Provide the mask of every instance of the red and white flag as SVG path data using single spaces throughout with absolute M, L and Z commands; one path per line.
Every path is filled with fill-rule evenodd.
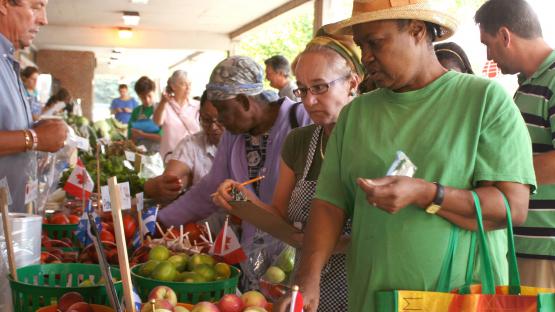
M 215 241 L 210 250 L 210 254 L 221 256 L 226 263 L 231 264 L 236 264 L 243 261 L 247 259 L 246 255 L 240 244 L 236 235 L 233 231 L 229 226 L 226 217 L 226 221 L 223 228 L 217 236 Z M 223 241 L 225 236 L 225 242 Z
M 294 286 L 293 289 L 291 296 L 292 298 L 289 312 L 303 312 L 303 308 L 304 304 L 302 294 L 298 289 L 298 286 Z
M 90 195 L 94 188 L 94 183 L 91 177 L 85 168 L 81 160 L 78 159 L 76 166 L 73 170 L 68 179 L 63 189 L 69 194 L 78 198 L 82 198 L 84 193 L 86 199 L 89 199 Z
M 492 60 L 488 60 L 485 64 L 482 70 L 482 75 L 488 78 L 494 78 L 498 77 L 501 73 L 501 72 L 496 63 Z

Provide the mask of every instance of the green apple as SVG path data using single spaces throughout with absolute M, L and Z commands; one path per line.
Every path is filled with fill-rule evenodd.
M 152 278 L 157 280 L 166 281 L 172 281 L 176 278 L 177 274 L 178 273 L 173 264 L 168 261 L 162 261 L 155 267 L 151 275 Z
M 87 280 L 83 280 L 78 286 L 79 287 L 88 287 L 95 286 L 93 282 L 89 279 L 85 279 Z
M 270 266 L 267 270 L 264 275 L 264 277 L 267 281 L 271 283 L 276 284 L 283 282 L 285 280 L 286 276 L 285 272 L 280 268 L 276 266 Z
M 170 252 L 168 248 L 162 245 L 157 245 L 150 250 L 148 259 L 151 260 L 163 261 L 168 259 L 170 256 Z
M 154 260 L 150 260 L 143 264 L 142 264 L 140 268 L 139 269 L 138 274 L 144 277 L 149 277 L 152 273 L 153 271 L 160 262 L 161 261 Z
M 201 262 L 204 264 L 211 265 L 209 266 L 214 266 L 216 262 L 214 258 L 211 256 L 207 254 L 200 254 Z
M 184 273 L 179 273 L 177 277 L 176 276 L 176 281 L 181 282 L 191 283 L 204 282 L 203 277 L 198 274 L 194 272 L 182 272 Z
M 295 257 L 295 249 L 291 248 L 285 248 L 280 254 L 276 263 L 278 267 L 282 269 L 285 273 L 289 273 L 293 271 L 294 267 Z
M 188 262 L 187 265 L 189 271 L 193 271 L 196 266 L 204 263 L 201 254 L 194 254 L 194 255 L 190 257 Z
M 174 264 L 175 268 L 180 272 L 184 271 L 187 265 L 188 257 L 186 254 L 176 254 L 178 255 L 174 255 L 168 258 L 168 261 Z
M 194 272 L 200 275 L 204 280 L 208 281 L 212 281 L 216 278 L 216 273 L 213 267 L 213 266 L 206 264 L 199 264 L 201 265 L 197 265 L 194 269 Z
M 219 262 L 220 263 L 216 263 L 214 267 L 216 274 L 216 278 L 221 277 L 222 279 L 226 279 L 230 277 L 231 275 L 231 271 L 230 267 L 227 263 Z

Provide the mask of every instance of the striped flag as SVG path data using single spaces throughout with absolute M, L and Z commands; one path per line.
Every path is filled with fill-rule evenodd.
M 136 312 L 137 312 L 141 311 L 142 305 L 142 301 L 138 293 L 137 289 L 133 286 L 133 298 L 135 309 Z
M 132 244 L 133 249 L 136 249 L 140 247 L 141 245 L 141 243 L 139 231 L 136 231 L 133 237 Z
M 154 234 L 156 230 L 156 220 L 158 209 L 157 207 L 150 207 L 146 211 L 142 213 L 142 226 L 141 233 L 143 236 L 149 234 L 154 235 Z
M 93 240 L 94 237 L 90 230 L 90 228 L 88 216 L 87 212 L 91 212 L 97 227 L 99 234 L 102 230 L 102 225 L 100 217 L 96 213 L 92 208 L 90 199 L 86 205 L 85 209 L 82 215 L 77 229 L 75 233 L 78 240 L 85 246 L 89 245 Z

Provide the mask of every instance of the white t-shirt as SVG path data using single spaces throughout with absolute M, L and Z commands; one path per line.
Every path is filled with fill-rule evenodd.
M 196 184 L 202 177 L 208 173 L 212 165 L 217 149 L 217 145 L 210 144 L 204 131 L 201 131 L 184 137 L 177 145 L 173 153 L 169 155 L 169 159 L 177 160 L 185 164 L 192 171 L 193 175 L 192 185 Z

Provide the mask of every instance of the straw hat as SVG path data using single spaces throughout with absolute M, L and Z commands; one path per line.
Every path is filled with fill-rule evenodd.
M 328 26 L 328 30 L 333 33 L 344 34 L 352 34 L 352 26 L 358 24 L 381 20 L 400 19 L 410 19 L 430 22 L 438 25 L 443 29 L 442 34 L 436 38 L 436 41 L 445 40 L 453 35 L 457 27 L 458 22 L 456 18 L 445 12 L 441 12 L 431 4 L 429 0 L 354 0 L 353 7 L 352 17 Z

